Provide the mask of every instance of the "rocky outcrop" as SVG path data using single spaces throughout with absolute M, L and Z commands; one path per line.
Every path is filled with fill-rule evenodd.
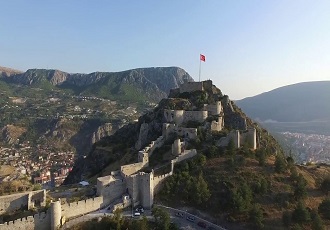
M 104 137 L 112 135 L 114 131 L 111 123 L 106 123 L 103 125 L 98 127 L 96 131 L 92 133 L 91 138 L 91 144 L 93 144 L 99 141 Z
M 3 77 L 8 77 L 12 75 L 19 74 L 20 74 L 23 72 L 21 71 L 9 68 L 3 67 L 0 66 L 0 78 Z
M 1 133 L 2 134 L 1 137 L 2 141 L 8 144 L 15 144 L 19 142 L 19 138 L 25 131 L 26 133 L 26 129 L 22 127 L 11 125 L 6 125 L 6 126 L 2 128 Z

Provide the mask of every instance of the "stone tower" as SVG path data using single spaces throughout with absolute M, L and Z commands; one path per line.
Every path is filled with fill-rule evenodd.
M 180 155 L 181 151 L 181 143 L 180 139 L 176 139 L 173 144 L 172 147 L 172 154 L 178 156 L 176 155 Z
M 154 176 L 153 171 L 149 173 L 141 173 L 139 174 L 140 190 L 140 199 L 142 206 L 148 209 L 149 209 L 152 207 L 154 194 L 154 180 L 153 182 Z
M 256 129 L 254 128 L 249 128 L 248 130 L 248 134 L 247 139 L 248 143 L 252 146 L 250 147 L 255 150 L 257 147 Z
M 61 214 L 62 216 L 61 209 L 61 201 L 59 200 L 54 202 L 53 201 L 50 205 L 51 223 L 51 230 L 55 230 L 59 229 L 59 228 L 61 224 Z

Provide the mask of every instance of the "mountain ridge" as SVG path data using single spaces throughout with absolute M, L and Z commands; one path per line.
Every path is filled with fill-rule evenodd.
M 7 71 L 0 72 L 0 80 L 10 84 L 17 84 L 27 86 L 34 86 L 51 89 L 57 87 L 70 90 L 79 95 L 86 95 L 103 97 L 110 99 L 114 99 L 119 96 L 128 100 L 140 99 L 141 102 L 146 99 L 156 102 L 167 96 L 171 88 L 176 88 L 181 84 L 188 81 L 194 81 L 192 77 L 184 70 L 178 67 L 161 67 L 139 68 L 117 72 L 93 72 L 88 74 L 82 73 L 68 73 L 60 70 L 52 69 L 30 69 L 24 72 L 15 71 L 4 67 L 2 69 Z
M 248 97 L 234 102 L 245 111 L 247 115 L 254 119 L 258 119 L 263 121 L 267 120 L 271 120 L 283 122 L 299 122 L 319 120 L 325 120 L 329 119 L 330 109 L 324 102 L 329 101 L 330 99 L 330 81 L 316 81 L 312 82 L 303 82 L 281 87 L 252 97 Z

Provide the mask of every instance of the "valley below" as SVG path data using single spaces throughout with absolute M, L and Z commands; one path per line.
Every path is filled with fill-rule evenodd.
M 277 122 L 273 121 L 271 122 L 261 122 L 260 124 L 272 133 L 272 134 L 279 142 L 282 146 L 287 155 L 292 156 L 298 164 L 330 164 L 330 122 L 326 121 L 295 122 Z
M 25 72 L 17 71 L 0 67 L 0 166 L 13 168 L 9 173 L 0 173 L 0 181 L 11 185 L 15 182 L 18 186 L 12 186 L 12 191 L 4 189 L 5 185 L 0 186 L 0 194 L 14 192 L 19 189 L 24 190 L 32 189 L 34 185 L 41 185 L 46 188 L 57 186 L 61 184 L 72 169 L 75 161 L 80 158 L 84 158 L 91 150 L 94 144 L 104 137 L 114 134 L 119 128 L 136 121 L 141 115 L 154 107 L 158 101 L 168 93 L 170 89 L 180 84 L 186 79 L 192 79 L 184 70 L 175 67 L 167 68 L 144 68 L 114 73 L 69 74 L 58 70 L 30 69 Z

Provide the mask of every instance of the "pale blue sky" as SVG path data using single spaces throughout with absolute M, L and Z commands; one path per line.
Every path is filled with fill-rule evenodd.
M 167 66 L 178 66 L 186 70 L 194 79 L 198 81 L 199 65 L 199 53 L 206 55 L 206 62 L 202 64 L 202 79 L 211 79 L 222 91 L 233 99 L 239 99 L 273 89 L 281 86 L 304 81 L 330 80 L 330 0 L 229 0 L 225 1 L 215 0 L 181 1 L 177 0 L 151 1 L 69 0 L 46 1 L 42 0 L 0 0 L 0 66 L 23 70 L 31 68 L 41 68 L 58 69 L 69 72 L 120 71 L 140 67 Z

